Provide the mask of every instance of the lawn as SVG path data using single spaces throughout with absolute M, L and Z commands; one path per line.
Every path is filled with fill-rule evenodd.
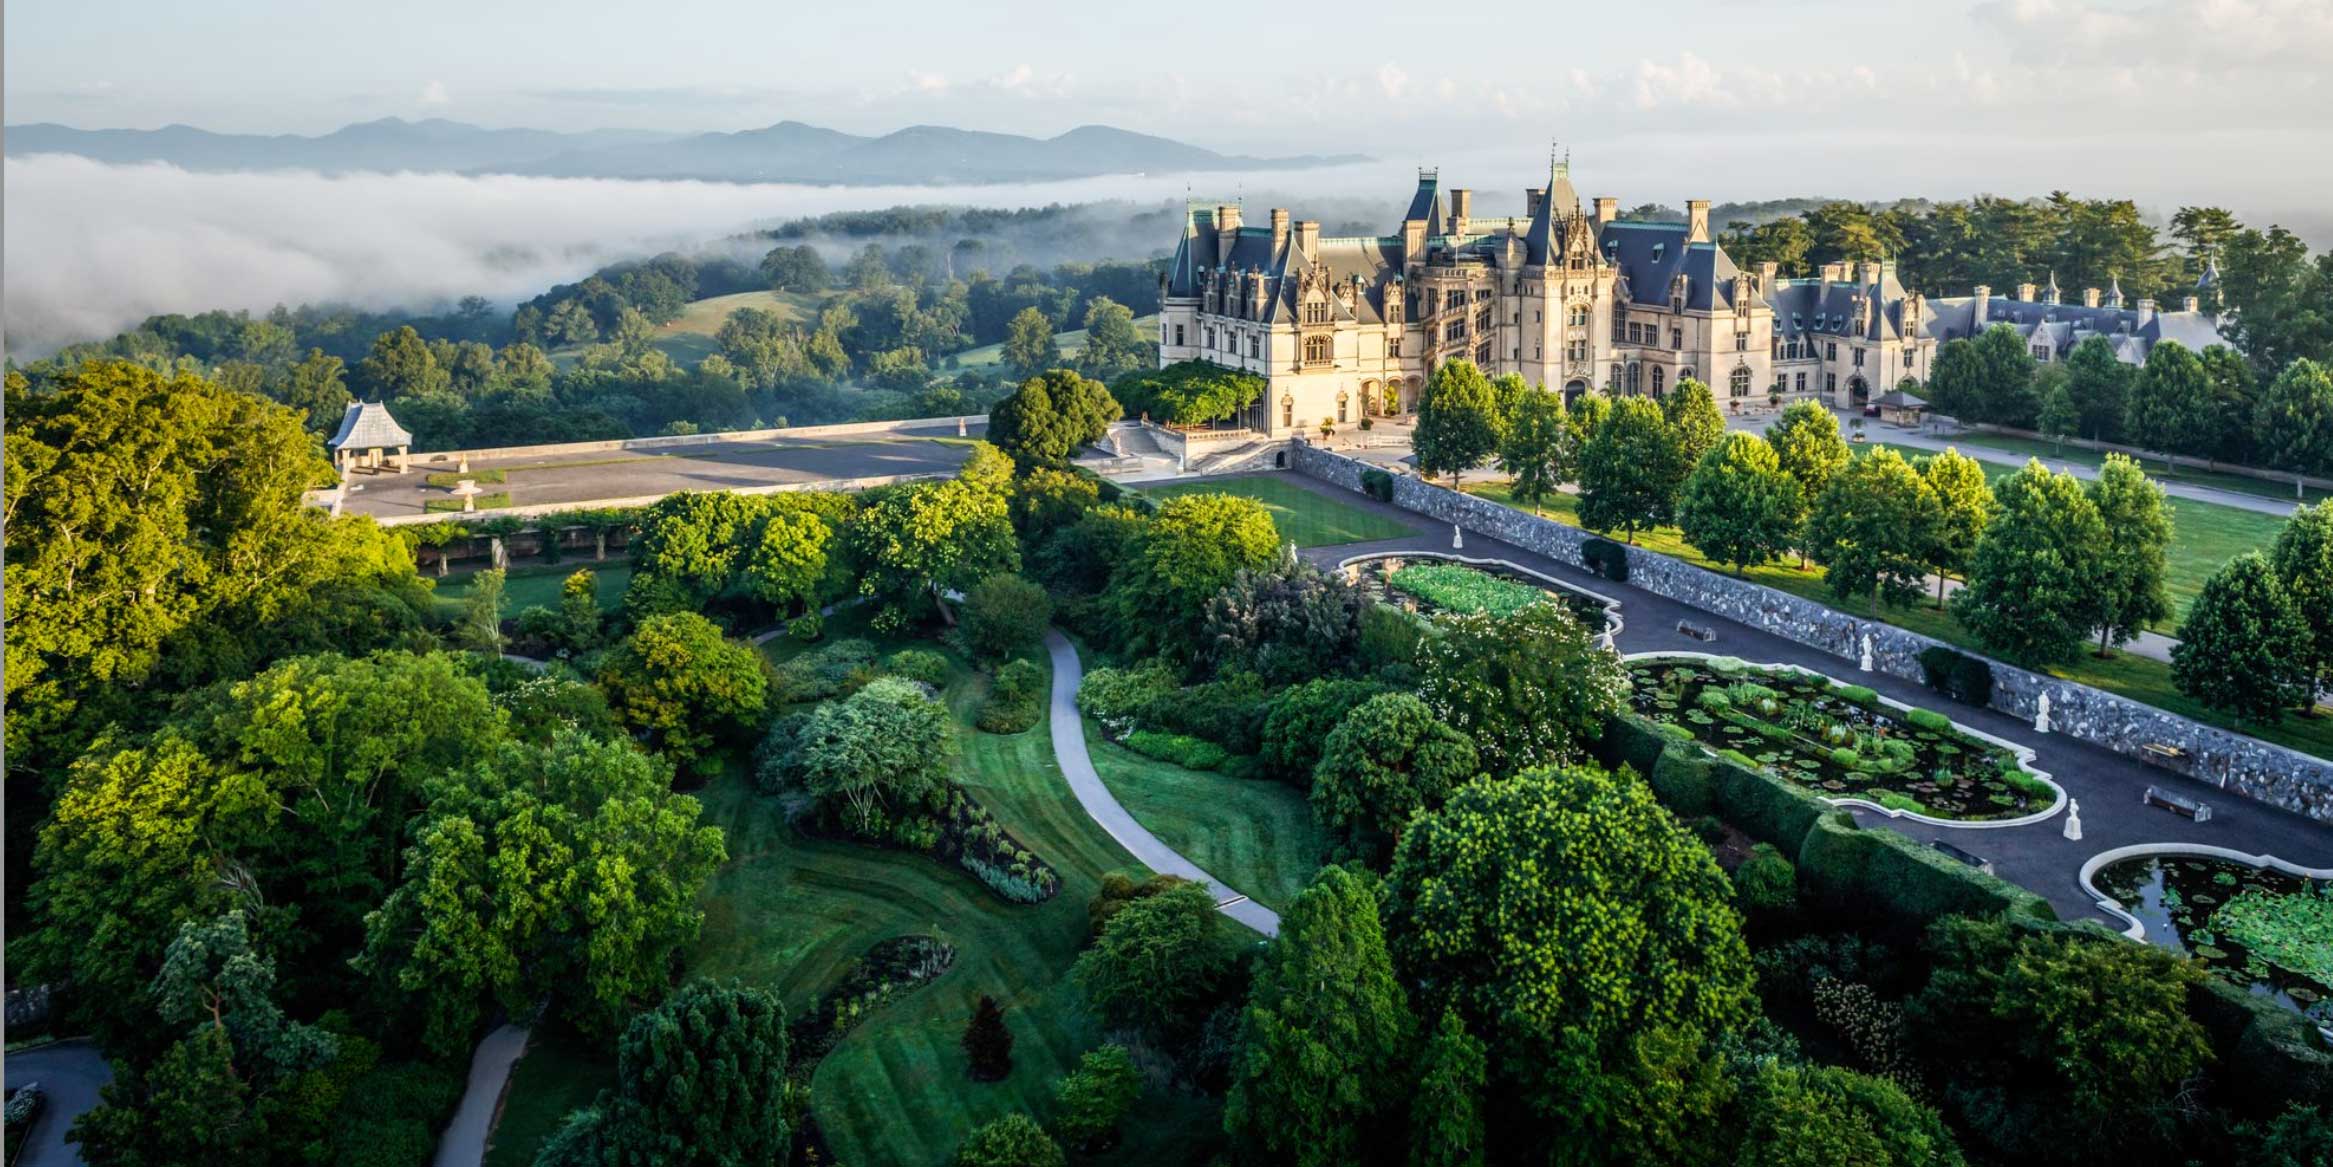
M 1002 343 L 976 347 L 953 355 L 959 369 L 983 369 L 993 367 L 1001 363 Z M 1083 348 L 1085 340 L 1085 329 L 1056 333 L 1055 340 L 1057 349 L 1067 358 L 1075 358 Z M 1136 318 L 1134 324 L 1137 330 L 1146 336 L 1155 336 L 1159 317 L 1153 314 Z
M 2180 694 L 2171 681 L 2169 664 L 2121 652 L 2107 661 L 2083 654 L 2070 664 L 2046 670 L 2051 674 L 2319 757 L 2333 758 L 2333 716 L 2287 719 L 2275 726 L 2255 726 L 2206 708 Z M 1830 595 L 1820 568 L 1798 569 L 1792 559 L 1745 571 L 1750 580 L 1866 618 L 1876 619 L 1979 652 L 1973 638 L 1947 613 L 1932 606 L 1933 599 L 1905 608 L 1884 608 L 1875 613 L 1865 601 L 1842 603 Z M 1638 533 L 1637 546 L 1678 558 L 1713 571 L 1728 572 L 1687 545 L 1674 527 Z M 1538 509 L 1546 517 L 1578 527 L 1575 495 L 1559 494 Z M 1508 505 L 1515 505 L 1504 484 L 1469 485 L 1468 492 Z M 2232 509 L 2179 500 L 2180 508 L 2199 507 L 2255 519 L 2270 518 Z M 2172 557 L 2175 573 L 2182 553 L 2175 544 Z M 2199 560 L 2202 552 L 2191 552 L 2190 562 Z M 2202 538 L 2195 535 L 2180 535 L 2181 540 Z
M 826 297 L 764 291 L 751 291 L 697 300 L 689 303 L 673 321 L 658 327 L 649 344 L 683 367 L 691 367 L 720 350 L 713 337 L 732 314 L 743 307 L 773 312 L 787 322 L 813 322 Z M 548 355 L 560 369 L 569 368 L 580 358 L 583 346 L 567 346 L 552 350 Z
M 564 581 L 577 570 L 593 569 L 598 577 L 598 597 L 602 611 L 613 611 L 620 607 L 632 573 L 630 562 L 613 560 L 602 564 L 587 558 L 554 564 L 531 564 L 508 569 L 504 593 L 504 615 L 512 617 L 529 606 L 558 607 Z M 475 577 L 475 572 L 436 580 L 434 593 L 440 613 L 453 614 L 467 597 Z
M 813 1104 L 839 1162 L 939 1165 L 975 1125 L 1017 1110 L 1048 1116 L 1053 1082 L 1101 1038 L 1067 972 L 1087 937 L 1086 907 L 1104 872 L 1144 870 L 1083 813 L 1054 766 L 1047 725 L 1006 738 L 969 728 L 984 683 L 952 655 L 947 698 L 961 726 L 959 780 L 1013 834 L 1052 863 L 1063 877 L 1062 893 L 1042 906 L 1003 903 L 965 872 L 928 857 L 848 842 L 809 839 L 787 825 L 776 801 L 753 791 L 743 763 L 699 793 L 707 819 L 723 827 L 730 857 L 706 890 L 704 931 L 689 961 L 688 975 L 728 978 L 771 988 L 794 1010 L 805 1008 L 871 945 L 888 937 L 917 933 L 941 937 L 959 950 L 954 965 L 937 983 L 904 995 L 862 1024 L 822 1063 L 813 1081 Z M 1145 1098 L 1113 1163 L 1185 1163 L 1221 1124 L 1214 1105 L 1181 1098 Z M 970 1082 L 959 1037 L 981 993 L 998 998 L 1015 1037 L 1013 1074 L 994 1085 Z M 584 1071 L 529 1073 L 523 1066 L 509 1108 L 518 1115 L 551 1109 L 537 1098 L 519 1099 L 521 1086 L 551 1095 L 590 1075 Z M 1224 920 L 1219 941 L 1244 948 L 1257 938 Z M 782 638 L 768 646 L 781 658 L 800 649 Z
M 1140 824 L 1229 887 L 1276 911 L 1284 911 L 1317 871 L 1324 840 L 1305 796 L 1285 783 L 1190 770 L 1143 756 L 1105 740 L 1089 719 L 1085 732 L 1092 760 L 1103 781 Z
M 613 1064 L 603 1047 L 562 1024 L 549 1021 L 532 1033 L 526 1054 L 514 1069 L 484 1162 L 485 1167 L 531 1167 L 540 1143 L 554 1133 L 571 1110 L 590 1104 L 601 1089 L 613 1085 Z
M 1354 506 L 1326 494 L 1313 491 L 1278 476 L 1253 476 L 1146 485 L 1136 489 L 1159 501 L 1187 494 L 1218 493 L 1256 499 L 1270 512 L 1282 539 L 1295 541 L 1301 547 L 1326 546 L 1404 538 L 1416 533 L 1410 525 Z
M 2237 474 L 2184 467 L 2166 469 L 2160 458 L 2141 459 L 2149 474 L 2165 481 L 2228 491 L 2287 502 L 2296 501 L 2291 481 L 2279 482 Z M 2050 441 L 1978 432 L 1951 435 L 1950 440 L 1963 446 L 1980 447 L 2041 458 L 2047 462 L 2069 463 L 2096 469 L 2103 461 L 2104 452 L 2070 446 L 2061 447 Z M 2310 487 L 2305 494 L 2309 502 L 2330 497 L 2326 491 Z

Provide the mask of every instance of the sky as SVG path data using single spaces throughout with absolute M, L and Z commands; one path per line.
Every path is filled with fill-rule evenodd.
M 555 7 L 498 0 L 412 0 L 396 5 L 317 4 L 304 0 L 18 0 L 5 6 L 7 121 L 56 121 L 87 128 L 185 123 L 246 132 L 316 132 L 383 115 L 563 129 L 736 130 L 789 118 L 865 133 L 927 122 L 1046 135 L 1096 121 L 1249 154 L 1362 153 L 1406 164 L 1480 151 L 1520 159 L 1561 138 L 1587 159 L 1657 152 L 1674 171 L 1704 170 L 1716 196 L 2028 193 L 2121 180 L 2158 199 L 2217 183 L 2237 203 L 2314 205 L 2333 168 L 2333 3 L 2328 0 L 1760 0 L 1474 5 L 1454 24 L 1438 6 L 1351 0 L 1332 5 L 1175 6 L 943 0 L 808 5 L 737 0 L 570 0 Z

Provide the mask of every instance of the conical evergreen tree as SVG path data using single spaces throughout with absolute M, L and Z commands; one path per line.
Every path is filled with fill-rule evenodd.
M 971 1074 L 975 1081 L 998 1082 L 1010 1074 L 1012 1067 L 1011 1050 L 1015 1039 L 1005 1024 L 1001 1007 L 992 996 L 983 993 L 978 999 L 975 1010 L 962 1038 L 962 1043 L 970 1062 Z

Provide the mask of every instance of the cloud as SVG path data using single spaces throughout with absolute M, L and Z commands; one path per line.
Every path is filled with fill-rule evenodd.
M 2254 73 L 2266 66 L 2292 64 L 2320 72 L 2333 57 L 2333 5 L 2323 0 L 2161 0 L 2148 4 L 2106 3 L 2096 0 L 1989 0 L 1973 10 L 1977 24 L 2007 41 L 2012 61 L 2033 66 L 2080 66 L 2116 69 L 2150 66 L 2200 73 Z
M 948 78 L 943 74 L 927 72 L 910 72 L 910 82 L 913 88 L 920 93 L 936 94 L 945 92 L 949 86 Z
M 1409 75 L 1397 65 L 1390 61 L 1379 66 L 1375 76 L 1380 90 L 1386 98 L 1396 100 L 1403 98 L 1409 87 Z
M 1690 51 L 1682 53 L 1674 65 L 1646 59 L 1638 63 L 1635 79 L 1635 104 L 1640 109 L 1649 110 L 1675 106 L 1729 106 L 1737 104 L 1737 99 L 1727 88 L 1718 70 L 1707 61 Z
M 440 106 L 449 104 L 451 99 L 446 84 L 441 80 L 431 80 L 425 84 L 419 96 L 420 103 L 425 105 Z

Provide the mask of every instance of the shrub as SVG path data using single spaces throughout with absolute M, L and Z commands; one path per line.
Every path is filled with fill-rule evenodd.
M 786 629 L 787 635 L 794 641 L 808 643 L 818 640 L 823 635 L 823 619 L 818 613 L 809 613 L 794 618 L 788 622 Z
M 1103 668 L 1087 673 L 1079 685 L 1076 702 L 1081 712 L 1096 719 L 1110 732 L 1122 734 L 1132 728 L 1137 714 L 1155 698 L 1176 689 L 1176 677 L 1163 662 L 1153 660 L 1128 668 Z
M 845 638 L 803 653 L 776 667 L 771 703 L 780 705 L 822 700 L 854 691 L 874 677 L 875 650 L 871 642 L 857 638 Z
M 1018 575 L 996 574 L 980 581 L 965 597 L 962 626 L 965 643 L 975 655 L 987 659 L 1003 659 L 1038 643 L 1053 615 L 1050 597 L 1042 587 Z
M 1905 720 L 1915 727 L 1936 732 L 1950 732 L 1954 728 L 1951 719 L 1942 713 L 1922 708 L 1915 708 L 1906 712 Z
M 1630 577 L 1627 553 L 1621 545 L 1601 538 L 1589 538 L 1583 542 L 1580 548 L 1581 560 L 1586 567 L 1600 577 L 1617 582 L 1624 582 Z
M 1373 672 L 1393 668 L 1409 668 L 1415 665 L 1418 647 L 1425 633 L 1425 625 L 1419 618 L 1390 605 L 1379 603 L 1365 609 L 1360 619 L 1357 653 L 1361 667 Z
M 1219 745 L 1186 735 L 1147 730 L 1137 730 L 1124 737 L 1124 744 L 1129 748 L 1148 757 L 1194 770 L 1219 770 L 1228 759 L 1228 753 Z
M 1088 1153 L 1106 1150 L 1117 1140 L 1119 1126 L 1140 1093 L 1141 1080 L 1127 1048 L 1111 1043 L 1085 1053 L 1077 1068 L 1056 1083 L 1056 1127 L 1063 1141 Z
M 1381 502 L 1392 503 L 1394 489 L 1392 476 L 1388 472 L 1377 469 L 1365 469 L 1361 475 L 1361 485 L 1364 493 Z
M 1698 701 L 1699 706 L 1712 711 L 1721 711 L 1733 708 L 1733 700 L 1724 690 L 1716 688 L 1706 688 L 1699 694 Z
M 1744 909 L 1753 917 L 1787 914 L 1795 910 L 1798 898 L 1796 868 L 1777 848 L 1767 842 L 1753 845 L 1752 855 L 1737 867 L 1732 876 L 1737 895 Z
M 1044 680 L 1043 670 L 1031 661 L 1016 659 L 999 669 L 978 717 L 978 727 L 987 732 L 1009 734 L 1023 732 L 1033 727 L 1041 717 Z
M 1797 853 L 1805 893 L 1821 908 L 1852 917 L 1863 917 L 1888 928 L 1917 928 L 1944 915 L 1992 916 L 2006 913 L 2054 920 L 2054 912 L 2042 897 L 1948 857 L 1889 829 L 1862 830 L 1837 818 L 1822 818 L 1806 836 Z
M 1841 698 L 1854 704 L 1868 708 L 1877 706 L 1879 702 L 1877 693 L 1871 688 L 1855 685 L 1841 685 L 1835 690 Z
M 1063 1167 L 1064 1157 L 1061 1150 L 1035 1120 L 1024 1114 L 1015 1113 L 990 1122 L 976 1130 L 960 1144 L 954 1162 L 957 1167 Z
M 937 652 L 923 649 L 904 649 L 893 654 L 883 661 L 884 670 L 894 675 L 929 686 L 935 690 L 944 688 L 948 673 L 947 660 Z
M 1829 759 L 1833 764 L 1850 771 L 1864 769 L 1864 760 L 1853 748 L 1834 748 L 1829 755 Z
M 1969 705 L 1983 707 L 1989 704 L 1994 681 L 1990 664 L 1983 659 L 1942 646 L 1933 646 L 1922 651 L 1919 657 L 1926 683 L 1937 691 Z
M 1156 695 L 1136 711 L 1135 720 L 1144 726 L 1212 741 L 1231 754 L 1254 755 L 1260 747 L 1262 722 L 1267 709 L 1266 696 L 1259 680 L 1251 673 L 1227 673 L 1216 680 Z
M 1648 780 L 1655 795 L 1677 816 L 1687 818 L 1711 813 L 1715 806 L 1715 789 L 1712 774 L 1717 763 L 1698 748 L 1681 745 L 1672 745 L 1659 754 L 1649 773 Z
M 1321 677 L 1288 688 L 1269 700 L 1261 733 L 1260 758 L 1274 776 L 1301 788 L 1309 788 L 1327 736 L 1351 710 L 1386 689 L 1373 681 Z

